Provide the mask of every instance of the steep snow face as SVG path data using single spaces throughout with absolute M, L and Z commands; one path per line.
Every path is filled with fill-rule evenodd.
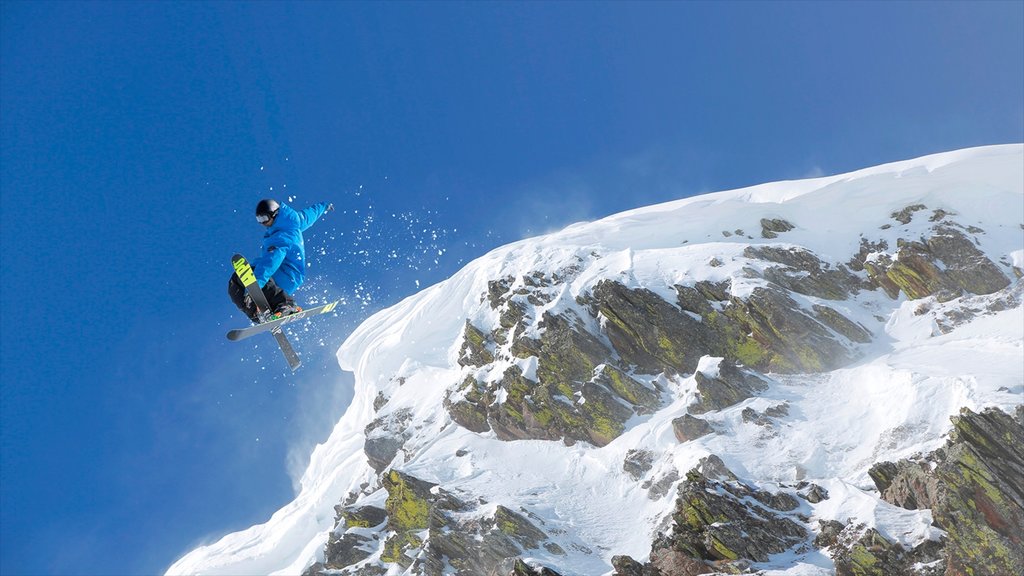
M 908 511 L 880 502 L 866 473 L 874 462 L 901 458 L 937 449 L 960 407 L 1013 409 L 1024 393 L 1024 309 L 1020 304 L 1020 281 L 1010 288 L 1012 305 L 952 325 L 943 321 L 971 296 L 944 302 L 889 297 L 876 289 L 832 305 L 873 334 L 873 342 L 858 349 L 860 360 L 840 370 L 820 374 L 778 375 L 768 390 L 740 404 L 704 415 L 717 433 L 682 444 L 675 438 L 672 423 L 694 399 L 696 384 L 692 374 L 656 376 L 666 402 L 658 412 L 629 420 L 625 432 L 603 447 L 538 440 L 500 441 L 492 433 L 476 434 L 454 423 L 442 406 L 446 395 L 468 372 L 459 362 L 464 325 L 493 326 L 498 314 L 487 302 L 489 282 L 503 278 L 523 279 L 538 272 L 559 278 L 533 316 L 570 310 L 603 279 L 649 290 L 675 303 L 675 286 L 692 286 L 698 281 L 731 281 L 733 296 L 741 296 L 766 282 L 746 269 L 759 266 L 743 253 L 750 246 L 802 247 L 833 266 L 848 263 L 866 243 L 896 247 L 897 239 L 918 238 L 945 214 L 972 231 L 971 240 L 1011 280 L 1024 265 L 1024 145 L 1008 145 L 961 150 L 824 178 L 770 184 L 700 196 L 633 210 L 502 247 L 472 262 L 454 276 L 372 316 L 350 335 L 337 354 L 342 369 L 355 372 L 355 399 L 326 442 L 316 448 L 296 499 L 264 523 L 188 553 L 167 571 L 172 574 L 296 574 L 323 558 L 323 548 L 335 524 L 335 506 L 344 500 L 383 506 L 385 494 L 363 451 L 367 426 L 376 418 L 402 413 L 408 438 L 390 466 L 450 490 L 524 508 L 557 541 L 561 554 L 538 548 L 533 558 L 565 575 L 608 574 L 616 553 L 645 559 L 673 504 L 676 479 L 709 454 L 717 454 L 736 474 L 764 485 L 806 479 L 825 487 L 831 497 L 803 511 L 814 520 L 857 520 L 906 545 L 937 537 L 928 510 Z M 761 567 L 770 573 L 831 574 L 831 559 L 818 552 L 784 555 Z M 624 458 L 639 447 L 657 456 L 640 479 L 623 471 Z M 747 416 L 785 404 L 788 410 L 767 426 L 749 424 Z M 537 362 L 514 357 L 494 366 L 498 372 L 516 363 L 529 378 Z M 781 219 L 794 227 L 772 238 L 768 226 Z M 893 216 L 911 206 L 924 206 L 904 219 Z M 396 564 L 388 574 L 406 573 Z

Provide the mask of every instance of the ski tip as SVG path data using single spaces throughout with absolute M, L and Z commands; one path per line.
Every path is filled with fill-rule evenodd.
M 242 259 L 245 257 L 238 253 L 235 253 L 231 258 L 232 262 Z
M 237 341 L 242 333 L 244 331 L 236 329 L 234 329 L 229 331 L 226 335 L 227 339 L 233 341 Z

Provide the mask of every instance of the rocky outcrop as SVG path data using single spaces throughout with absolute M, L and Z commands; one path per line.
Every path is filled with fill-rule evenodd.
M 686 576 L 715 572 L 737 573 L 745 571 L 755 562 L 766 562 L 771 555 L 781 553 L 806 542 L 810 535 L 797 516 L 800 506 L 796 497 L 786 492 L 768 492 L 739 481 L 719 458 L 711 456 L 687 474 L 680 486 L 671 528 L 654 542 L 648 563 L 641 563 L 626 556 L 617 556 L 613 562 L 616 576 Z
M 365 427 L 364 452 L 370 465 L 378 472 L 384 470 L 397 455 L 411 435 L 408 425 L 412 417 L 411 410 L 404 409 L 376 419 Z
M 636 414 L 649 414 L 661 405 L 660 393 L 638 381 L 621 369 L 612 364 L 613 354 L 600 340 L 583 327 L 583 322 L 570 311 L 561 315 L 545 314 L 541 323 L 543 331 L 539 340 L 517 335 L 510 344 L 510 350 L 516 355 L 537 356 L 536 379 L 527 378 L 518 366 L 508 367 L 498 381 L 482 382 L 471 376 L 447 394 L 445 406 L 454 421 L 475 432 L 493 431 L 502 440 L 533 439 L 583 441 L 602 447 L 621 434 L 627 421 Z M 471 351 L 462 355 L 470 367 L 469 358 L 484 358 Z M 472 341 L 467 327 L 466 343 Z
M 769 266 L 763 273 L 764 278 L 784 288 L 802 294 L 830 300 L 845 300 L 863 286 L 861 280 L 843 265 L 834 266 L 819 259 L 813 252 L 800 248 L 765 245 L 747 247 L 744 251 L 744 257 L 780 264 L 780 266 Z
M 676 438 L 680 443 L 698 439 L 703 436 L 713 433 L 714 429 L 707 421 L 688 414 L 686 414 L 672 420 L 673 431 Z
M 779 233 L 787 232 L 794 229 L 796 227 L 789 222 L 783 219 L 769 219 L 765 218 L 760 220 L 762 230 L 761 237 L 768 239 L 772 239 L 777 238 Z
M 915 240 L 899 239 L 896 253 L 891 255 L 886 252 L 876 252 L 865 257 L 863 266 L 874 285 L 883 288 L 890 297 L 895 298 L 902 292 L 910 299 L 918 299 L 935 295 L 942 301 L 948 301 L 965 293 L 974 294 L 990 294 L 1006 287 L 1011 282 L 996 265 L 953 223 L 944 222 L 933 227 L 928 237 Z M 908 222 L 913 210 L 905 215 Z
M 712 372 L 706 373 L 702 371 L 695 372 L 694 377 L 697 384 L 698 399 L 689 408 L 690 413 L 701 414 L 711 411 L 719 410 L 736 404 L 768 388 L 768 383 L 763 376 L 749 370 L 736 366 L 724 361 L 720 361 Z
M 642 373 L 693 373 L 701 357 L 706 355 L 723 357 L 733 363 L 739 363 L 757 370 L 789 373 L 825 371 L 845 365 L 857 357 L 847 339 L 862 342 L 870 340 L 869 332 L 836 313 L 811 315 L 785 291 L 771 284 L 755 288 L 745 300 L 732 296 L 719 285 L 700 283 L 693 287 L 677 286 L 679 308 L 671 305 L 649 290 L 628 288 L 618 282 L 602 281 L 593 290 L 590 310 L 603 319 L 607 337 L 622 360 Z
M 851 526 L 846 528 L 836 536 L 835 551 L 833 557 L 836 576 L 938 576 L 942 573 L 938 568 L 939 552 L 942 544 L 932 541 L 926 541 L 909 551 L 899 544 L 888 539 L 875 529 L 861 526 Z
M 954 430 L 946 447 L 916 461 L 882 462 L 872 467 L 870 474 L 885 501 L 909 509 L 930 508 L 936 525 L 947 533 L 942 553 L 946 560 L 944 574 L 950 576 L 1011 574 L 1024 564 L 1024 421 L 1024 407 L 1019 407 L 1015 418 L 993 407 L 978 414 L 966 408 L 953 418 Z M 869 553 L 878 549 L 880 535 L 871 534 L 869 544 L 839 546 L 835 551 L 837 570 L 843 565 L 849 574 L 874 574 L 907 573 L 890 571 L 897 561 L 907 564 L 903 551 L 888 542 L 881 553 Z M 871 566 L 878 566 L 876 571 L 867 570 Z
M 1018 407 L 1015 418 L 997 409 L 987 409 L 979 414 L 966 409 L 953 419 L 954 433 L 944 461 L 935 471 L 939 486 L 938 502 L 932 508 L 936 524 L 947 532 L 947 575 L 969 574 L 979 576 L 1011 573 L 1024 565 L 1024 408 Z
M 335 530 L 331 534 L 324 554 L 325 560 L 311 567 L 305 574 L 311 576 L 339 572 L 360 576 L 385 574 L 388 565 L 399 565 L 426 576 L 471 576 L 507 574 L 559 576 L 557 572 L 544 566 L 530 566 L 519 557 L 533 550 L 543 549 L 553 555 L 565 555 L 564 551 L 523 514 L 501 505 L 491 507 L 467 502 L 433 484 L 395 470 L 382 474 L 382 487 L 388 492 L 384 508 L 339 506 Z

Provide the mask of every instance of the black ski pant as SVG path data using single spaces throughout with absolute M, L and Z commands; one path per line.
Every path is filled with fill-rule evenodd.
M 258 311 L 250 299 L 248 307 L 246 303 L 246 289 L 236 274 L 232 274 L 228 286 L 228 293 L 233 303 L 254 322 L 259 322 Z M 285 304 L 295 305 L 293 298 L 277 285 L 272 277 L 262 289 L 272 312 Z

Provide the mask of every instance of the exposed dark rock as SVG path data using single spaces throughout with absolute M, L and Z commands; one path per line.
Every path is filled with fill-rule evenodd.
M 627 453 L 623 463 L 623 469 L 632 478 L 638 481 L 650 471 L 653 466 L 654 453 L 649 450 L 641 449 L 630 449 Z
M 661 576 L 661 572 L 649 565 L 646 566 L 628 556 L 620 555 L 612 557 L 611 561 L 612 565 L 615 570 L 613 576 Z
M 801 482 L 797 485 L 798 495 L 811 503 L 818 503 L 829 498 L 829 494 L 827 490 L 816 484 L 808 482 Z
M 673 486 L 677 483 L 680 478 L 678 471 L 673 468 L 669 472 L 654 480 L 649 480 L 641 485 L 643 488 L 648 490 L 648 498 L 652 500 L 658 500 L 667 495 Z
M 530 355 L 538 355 L 537 380 L 527 379 L 518 366 L 509 367 L 498 382 L 481 383 L 471 376 L 446 396 L 445 406 L 454 421 L 477 433 L 492 430 L 502 440 L 532 439 L 563 440 L 567 442 L 586 441 L 598 446 L 605 445 L 623 432 L 627 421 L 636 414 L 650 414 L 661 405 L 660 393 L 642 384 L 615 366 L 607 363 L 613 353 L 582 326 L 582 321 L 572 313 L 561 315 L 546 314 L 542 324 L 543 331 L 539 340 L 518 338 L 512 347 L 529 341 Z M 497 403 L 500 392 L 504 398 Z
M 725 361 L 719 363 L 717 374 L 709 376 L 699 371 L 694 374 L 697 385 L 697 391 L 700 397 L 689 407 L 690 413 L 701 414 L 715 410 L 719 410 L 736 404 L 768 388 L 767 382 L 758 374 L 746 369 L 732 365 Z
M 810 536 L 801 525 L 789 517 L 789 512 L 798 508 L 798 502 L 792 495 L 762 491 L 738 481 L 718 458 L 702 460 L 701 466 L 690 471 L 680 486 L 671 528 L 654 542 L 649 562 L 637 568 L 638 562 L 621 559 L 622 574 L 659 574 L 667 576 L 745 571 L 755 562 L 766 562 L 772 554 L 778 554 L 805 542 Z
M 373 403 L 373 407 L 375 412 L 379 411 L 388 401 L 388 399 L 382 392 L 378 392 L 377 396 L 375 398 Z
M 768 267 L 763 274 L 765 279 L 798 293 L 833 300 L 845 300 L 861 286 L 860 279 L 843 266 L 834 267 L 822 261 L 812 252 L 806 249 L 774 246 L 749 246 L 744 251 L 744 257 L 778 263 L 784 266 Z
M 762 218 L 760 222 L 762 229 L 762 237 L 769 239 L 777 238 L 779 233 L 787 232 L 795 228 L 795 226 L 787 221 L 782 219 L 766 219 Z
M 460 351 L 459 364 L 463 366 L 483 366 L 494 361 L 493 353 L 488 349 L 492 344 L 489 337 L 467 320 L 464 329 L 464 339 L 462 348 Z
M 786 373 L 817 372 L 831 370 L 847 364 L 855 358 L 829 328 L 805 313 L 801 306 L 780 289 L 768 287 L 755 288 L 747 301 L 734 300 L 723 312 L 735 327 L 725 332 L 732 336 L 725 357 L 759 370 Z
M 889 246 L 885 240 L 881 240 L 874 242 L 869 241 L 865 238 L 861 237 L 860 242 L 860 248 L 858 252 L 847 264 L 849 268 L 857 272 L 863 272 L 865 263 L 872 254 L 879 253 L 884 253 L 888 250 Z
M 989 295 L 963 297 L 957 302 L 937 307 L 933 315 L 937 328 L 944 334 L 949 333 L 957 327 L 973 321 L 976 317 L 988 315 L 1015 308 L 1021 306 L 1024 295 L 1024 282 L 1018 279 L 1002 290 Z M 921 313 L 931 312 L 931 307 L 926 307 Z
M 592 377 L 596 367 L 605 363 L 610 356 L 610 351 L 597 338 L 581 327 L 581 320 L 571 311 L 563 315 L 545 313 L 541 325 L 543 329 L 537 373 L 540 381 L 548 385 L 567 390 L 574 383 L 589 381 Z
M 866 530 L 860 538 L 851 544 L 837 547 L 834 557 L 836 576 L 891 576 L 909 574 L 909 559 L 903 547 L 886 539 L 874 527 Z
M 864 264 L 870 278 L 895 299 L 901 290 L 910 300 L 940 294 L 940 301 L 947 301 L 965 292 L 976 294 L 990 294 L 1006 287 L 1011 281 L 962 232 L 948 225 L 939 225 L 927 240 L 917 241 L 901 241 L 895 258 L 883 256 Z
M 783 290 L 772 285 L 755 288 L 746 300 L 726 295 L 722 285 L 698 283 L 693 287 L 676 286 L 680 309 L 672 306 L 650 291 L 642 289 L 632 290 L 616 282 L 604 281 L 595 286 L 590 310 L 603 317 L 606 334 L 624 363 L 636 366 L 639 373 L 691 373 L 703 355 L 719 356 L 759 370 L 787 373 L 825 371 L 845 365 L 856 357 L 845 342 L 847 334 L 857 340 L 865 339 L 866 331 L 852 323 L 839 320 L 837 312 L 827 313 L 822 309 L 820 320 L 811 316 Z
M 881 494 L 882 500 L 909 510 L 932 508 L 938 497 L 938 481 L 931 472 L 931 463 L 926 461 L 914 462 L 903 460 L 898 463 L 882 462 L 871 467 L 869 474 Z
M 672 420 L 672 427 L 677 440 L 681 443 L 697 439 L 701 437 L 714 432 L 712 426 L 705 420 L 693 416 L 688 413 Z
M 1024 565 L 1024 407 L 1018 407 L 1015 418 L 993 407 L 977 414 L 965 408 L 953 419 L 954 432 L 944 460 L 935 471 L 939 484 L 939 499 L 932 509 L 936 524 L 947 532 L 947 574 L 995 575 L 1012 573 Z
M 900 211 L 891 213 L 891 218 L 892 218 L 905 225 L 910 223 L 913 217 L 913 213 L 919 211 L 924 210 L 928 207 L 922 204 L 914 204 L 906 207 Z
M 948 445 L 917 461 L 883 462 L 872 467 L 869 473 L 886 501 L 910 509 L 931 508 L 935 524 L 947 533 L 942 554 L 945 559 L 944 575 L 994 576 L 1014 573 L 1024 561 L 1024 408 L 1019 406 L 1015 418 L 993 407 L 979 414 L 965 408 L 960 415 L 952 418 L 954 429 Z M 841 542 L 835 547 L 837 571 L 848 574 L 908 574 L 906 566 L 927 564 L 932 567 L 943 543 L 925 542 L 906 553 L 878 541 L 879 535 L 867 533 L 857 542 Z M 943 572 L 930 568 L 913 573 L 938 574 Z
M 509 576 L 561 576 L 558 572 L 544 566 L 532 566 L 528 564 L 519 557 L 511 561 L 511 568 L 507 568 L 507 564 L 503 564 L 499 573 L 503 576 L 506 574 Z
M 829 548 L 836 545 L 839 541 L 839 537 L 846 526 L 842 523 L 834 520 L 819 520 L 819 525 L 818 534 L 814 541 L 814 546 L 818 548 Z
M 710 335 L 700 322 L 685 314 L 649 290 L 643 289 L 632 290 L 617 282 L 602 281 L 593 289 L 593 296 L 597 301 L 599 313 L 606 319 L 605 332 L 615 349 L 626 363 L 637 367 L 641 373 L 654 374 L 666 371 L 688 373 L 696 368 L 697 362 L 709 346 L 705 341 Z
M 407 408 L 374 420 L 365 429 L 364 451 L 371 466 L 378 472 L 386 468 L 400 451 L 404 444 L 411 436 L 411 432 L 407 428 L 408 423 L 411 419 L 411 411 Z
M 448 391 L 443 402 L 444 407 L 455 422 L 464 427 L 474 432 L 481 433 L 491 430 L 487 415 L 487 406 L 491 404 L 493 399 L 477 381 L 474 376 L 470 375 L 457 387 Z M 451 398 L 462 394 L 464 399 L 456 400 Z

